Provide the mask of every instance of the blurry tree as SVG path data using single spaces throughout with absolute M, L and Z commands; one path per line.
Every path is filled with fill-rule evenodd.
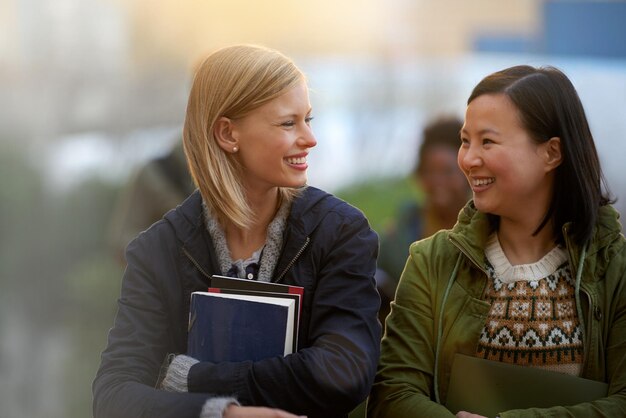
M 65 290 L 62 324 L 67 332 L 68 340 L 63 380 L 65 388 L 65 405 L 68 417 L 79 417 L 91 415 L 91 384 L 100 361 L 100 354 L 106 343 L 107 330 L 112 324 L 122 273 L 122 269 L 106 248 L 106 231 L 110 214 L 119 186 L 105 183 L 98 179 L 92 178 L 84 181 L 81 185 L 64 196 L 55 200 L 57 226 L 55 228 L 60 236 L 65 231 L 64 248 L 57 256 L 63 259 L 62 268 L 62 279 Z
M 421 193 L 415 185 L 415 182 L 408 178 L 399 178 L 394 177 L 390 178 L 371 179 L 365 182 L 349 186 L 335 192 L 336 195 L 361 210 L 366 216 L 372 228 L 377 232 L 381 232 L 396 213 L 398 206 L 405 201 L 413 199 L 419 201 L 421 198 Z
M 23 149 L 5 141 L 0 143 L 0 401 L 3 416 L 85 417 L 91 415 L 91 397 L 90 388 L 106 338 L 106 330 L 111 326 L 122 270 L 105 250 L 105 230 L 118 185 L 105 183 L 97 178 L 87 178 L 75 189 L 63 192 L 48 189 L 39 168 L 43 163 L 28 158 Z

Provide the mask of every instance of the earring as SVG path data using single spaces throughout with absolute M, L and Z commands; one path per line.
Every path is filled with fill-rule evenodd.
M 238 147 L 236 146 L 235 145 L 232 149 L 233 153 L 236 153 L 238 151 Z

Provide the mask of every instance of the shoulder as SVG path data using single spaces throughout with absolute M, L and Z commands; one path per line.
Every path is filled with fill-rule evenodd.
M 291 215 L 291 220 L 301 223 L 306 232 L 310 232 L 321 225 L 360 224 L 369 227 L 367 220 L 362 211 L 339 198 L 325 191 L 309 186 L 294 200 Z
M 299 205 L 310 209 L 315 208 L 319 210 L 331 210 L 346 215 L 359 216 L 363 217 L 363 214 L 360 210 L 334 195 L 325 191 L 308 185 L 296 199 Z
M 442 230 L 429 237 L 414 242 L 410 245 L 409 250 L 411 257 L 421 259 L 435 257 L 449 258 L 450 257 L 458 254 L 459 250 L 450 241 L 450 230 Z
M 619 281 L 626 271 L 626 240 L 622 232 L 622 227 L 619 221 L 620 214 L 610 205 L 605 205 L 600 208 L 598 219 L 596 225 L 595 232 L 589 243 L 587 253 L 587 264 L 594 260 L 596 264 L 597 274 L 601 276 L 606 269 L 606 275 L 610 278 L 616 277 Z M 575 252 L 579 252 L 581 248 L 577 248 Z
M 291 232 L 290 236 L 296 240 L 309 238 L 313 241 L 311 247 L 313 251 L 319 251 L 322 257 L 332 255 L 338 255 L 339 248 L 350 249 L 352 255 L 357 254 L 370 257 L 378 253 L 378 235 L 371 228 L 364 214 L 358 209 L 331 194 L 311 187 L 309 187 L 294 201 L 288 223 Z M 348 257 L 347 253 L 341 253 Z
M 626 240 L 622 232 L 622 227 L 619 221 L 619 213 L 610 205 L 605 205 L 600 208 L 593 235 L 586 245 L 586 263 L 590 262 L 594 259 L 597 264 L 596 267 L 601 271 L 609 265 L 620 265 L 626 263 Z M 571 236 L 569 240 L 570 250 L 576 255 L 580 255 L 583 247 L 582 243 L 576 243 Z M 563 226 L 564 235 L 568 235 L 568 225 Z

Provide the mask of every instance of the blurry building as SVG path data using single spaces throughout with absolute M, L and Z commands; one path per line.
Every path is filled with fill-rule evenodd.
M 534 32 L 521 31 L 517 32 L 485 30 L 479 31 L 473 42 L 473 49 L 482 52 L 526 53 L 556 56 L 607 58 L 626 58 L 626 1 L 604 0 L 546 0 L 539 3 L 537 18 L 539 25 Z

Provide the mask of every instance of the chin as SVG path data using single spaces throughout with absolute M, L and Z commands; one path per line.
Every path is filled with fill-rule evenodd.
M 306 185 L 307 185 L 307 178 L 305 177 L 306 178 L 302 178 L 292 181 L 286 183 L 283 187 L 294 188 L 300 188 Z
M 473 203 L 474 201 L 474 205 L 478 211 L 486 213 L 490 213 L 490 208 L 488 204 L 480 199 L 478 199 L 474 198 Z

